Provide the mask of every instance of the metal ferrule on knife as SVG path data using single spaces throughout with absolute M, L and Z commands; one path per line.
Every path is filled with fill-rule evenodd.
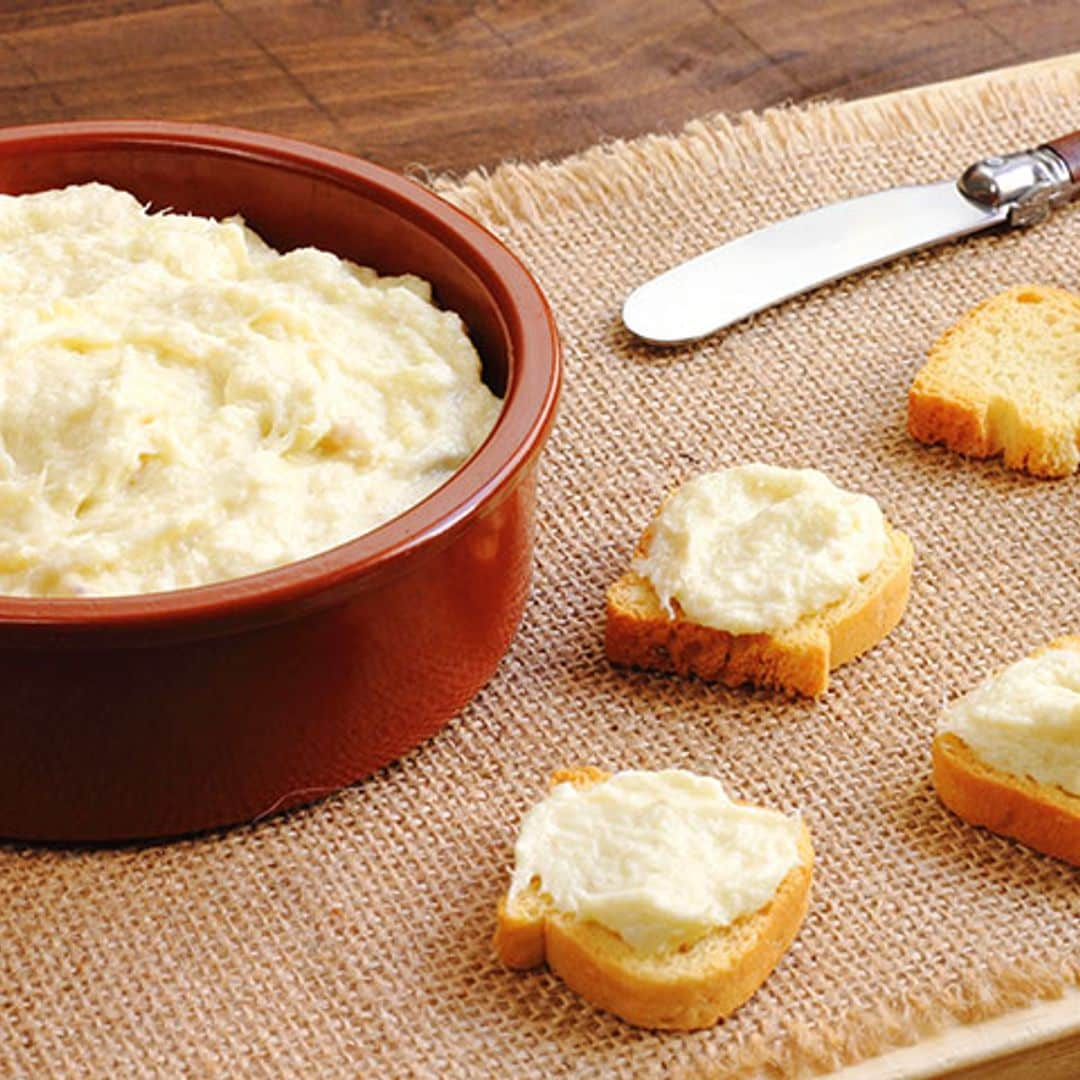
M 1011 226 L 1028 226 L 1044 220 L 1052 210 L 1074 199 L 1080 191 L 1080 184 L 1074 180 L 1067 160 L 1049 144 L 1032 150 L 1003 156 L 990 157 L 969 167 L 959 181 L 959 189 L 968 199 L 992 207 L 1007 206 L 1009 210 L 1008 221 Z

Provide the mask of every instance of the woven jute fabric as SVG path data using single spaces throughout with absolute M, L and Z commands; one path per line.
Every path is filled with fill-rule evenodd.
M 521 630 L 493 680 L 447 729 L 394 767 L 321 803 L 270 821 L 176 843 L 109 850 L 0 849 L 0 1074 L 15 1076 L 704 1076 L 812 1074 L 902 1044 L 945 1024 L 990 1016 L 1058 993 L 1080 980 L 1080 888 L 1068 866 L 960 822 L 939 805 L 929 783 L 929 742 L 943 702 L 1057 634 L 1080 630 L 1080 480 L 1045 482 L 914 443 L 905 432 L 906 389 L 936 335 L 989 293 L 1024 280 L 1080 286 L 1080 208 L 1064 211 L 1034 230 L 978 239 L 904 260 L 798 299 L 699 345 L 661 351 L 632 342 L 617 318 L 623 296 L 653 274 L 715 244 L 812 206 L 903 183 L 955 175 L 969 161 L 1080 128 L 1080 57 L 1056 64 L 881 100 L 693 122 L 681 134 L 601 147 L 557 165 L 511 166 L 435 186 L 497 230 L 532 268 L 553 304 L 568 354 L 565 399 L 542 471 L 535 583 Z M 757 995 L 730 1020 L 693 1036 L 637 1031 L 586 1005 L 549 973 L 503 971 L 490 950 L 495 901 L 507 882 L 517 824 L 556 767 L 588 763 L 608 768 L 681 766 L 721 778 L 737 796 L 806 816 L 818 850 L 812 908 L 796 943 Z M 609 667 L 602 650 L 603 595 L 665 491 L 702 470 L 755 461 L 822 468 L 841 485 L 873 494 L 917 549 L 912 598 L 903 624 L 867 656 L 837 671 L 818 702 Z

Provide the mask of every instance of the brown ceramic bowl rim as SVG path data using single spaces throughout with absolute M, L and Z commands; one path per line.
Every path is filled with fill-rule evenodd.
M 561 350 L 553 317 L 541 290 L 525 267 L 499 240 L 469 216 L 405 176 L 354 156 L 297 140 L 227 126 L 138 120 L 43 123 L 0 130 L 0 159 L 29 151 L 162 146 L 266 162 L 282 169 L 312 174 L 352 189 L 419 224 L 470 267 L 494 297 L 512 347 L 503 407 L 489 437 L 457 472 L 432 494 L 384 525 L 328 551 L 249 576 L 182 590 L 115 597 L 65 598 L 0 597 L 0 627 L 7 642 L 13 632 L 83 634 L 97 630 L 144 632 L 151 629 L 219 632 L 235 625 L 265 624 L 323 604 L 320 598 L 363 580 L 366 584 L 393 574 L 412 552 L 450 538 L 497 497 L 540 450 L 553 420 L 562 378 Z

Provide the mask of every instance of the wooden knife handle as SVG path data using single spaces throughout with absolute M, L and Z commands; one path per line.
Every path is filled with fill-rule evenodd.
M 1043 144 L 1062 158 L 1068 167 L 1073 182 L 1080 185 L 1080 131 L 1076 131 Z

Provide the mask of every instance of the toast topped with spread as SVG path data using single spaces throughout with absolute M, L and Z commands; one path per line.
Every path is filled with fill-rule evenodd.
M 615 663 L 696 676 L 734 686 L 746 683 L 814 696 L 826 690 L 830 671 L 873 647 L 900 621 L 909 595 L 914 550 L 908 537 L 887 523 L 873 498 L 841 490 L 817 470 L 751 465 L 703 475 L 674 491 L 643 535 L 633 565 L 607 591 L 605 639 L 607 656 Z
M 809 833 L 802 820 L 730 800 L 719 781 L 680 770 L 607 772 L 589 768 L 554 773 L 550 794 L 525 816 L 515 851 L 515 867 L 510 888 L 499 904 L 494 944 L 501 961 L 521 970 L 545 963 L 585 999 L 636 1026 L 689 1031 L 710 1026 L 745 1002 L 767 977 L 795 937 L 808 907 L 813 855 Z

